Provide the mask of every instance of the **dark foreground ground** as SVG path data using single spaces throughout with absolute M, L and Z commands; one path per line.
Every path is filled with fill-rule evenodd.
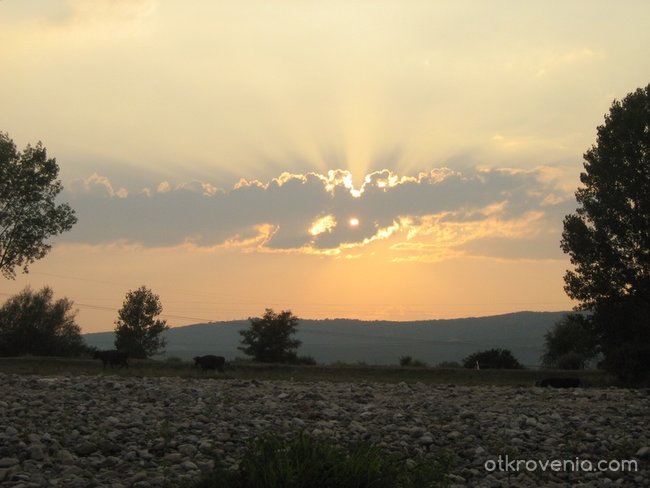
M 558 390 L 528 386 L 544 374 L 532 371 L 497 372 L 414 370 L 396 368 L 338 367 L 267 368 L 248 365 L 205 377 L 185 364 L 156 365 L 142 363 L 115 374 L 90 361 L 0 360 L 0 486 L 133 487 L 175 486 L 212 468 L 217 458 L 234 470 L 248 441 L 269 432 L 284 436 L 300 431 L 316 436 L 324 436 L 343 446 L 366 441 L 411 463 L 425 456 L 446 461 L 449 486 L 523 487 L 528 486 L 650 486 L 648 463 L 650 452 L 650 396 L 647 390 L 632 390 L 598 386 Z M 595 386 L 609 380 L 598 373 L 582 373 Z

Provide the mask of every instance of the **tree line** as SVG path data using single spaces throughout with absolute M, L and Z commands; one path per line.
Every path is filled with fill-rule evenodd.
M 27 355 L 71 357 L 90 353 L 95 350 L 86 345 L 81 334 L 81 329 L 75 322 L 76 312 L 73 308 L 73 302 L 66 298 L 55 300 L 53 290 L 47 286 L 37 291 L 27 288 L 7 300 L 0 309 L 0 356 L 14 356 Z M 162 334 L 170 328 L 165 321 L 159 318 L 163 311 L 161 299 L 145 285 L 127 293 L 115 324 L 115 350 L 128 352 L 129 357 L 145 359 L 164 352 L 166 341 Z M 297 355 L 296 351 L 302 342 L 293 337 L 297 330 L 299 319 L 289 310 L 276 313 L 271 309 L 267 309 L 262 317 L 250 318 L 250 329 L 240 331 L 242 338 L 239 349 L 258 362 L 275 362 L 301 364 L 315 364 L 313 358 Z

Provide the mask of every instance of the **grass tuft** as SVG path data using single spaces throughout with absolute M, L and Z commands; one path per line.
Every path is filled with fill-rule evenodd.
M 264 436 L 252 442 L 248 447 L 236 471 L 218 468 L 202 477 L 187 488 L 347 488 L 417 488 L 446 486 L 445 478 L 449 470 L 449 464 L 445 457 L 424 459 L 410 467 L 403 461 L 384 453 L 379 448 L 366 444 L 359 444 L 348 449 L 340 448 L 330 440 L 312 437 L 301 433 L 288 440 L 283 440 L 275 436 Z

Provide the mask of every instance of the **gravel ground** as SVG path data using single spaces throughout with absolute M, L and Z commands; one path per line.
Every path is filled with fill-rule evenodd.
M 267 381 L 99 376 L 40 377 L 0 374 L 0 487 L 143 487 L 173 486 L 212 467 L 215 453 L 234 469 L 248 439 L 270 431 L 285 435 L 301 430 L 335 439 L 343 445 L 363 439 L 401 456 L 406 463 L 419 456 L 436 456 L 443 451 L 454 460 L 449 479 L 450 486 L 487 487 L 566 486 L 650 486 L 650 392 L 646 390 L 604 389 L 555 389 L 502 387 L 456 387 L 449 385 Z M 582 469 L 601 460 L 612 461 L 635 460 L 638 470 L 573 471 L 570 463 L 558 471 L 559 463 L 580 461 Z

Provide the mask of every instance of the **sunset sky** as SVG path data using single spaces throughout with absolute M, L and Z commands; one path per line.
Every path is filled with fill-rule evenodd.
M 570 264 L 559 248 L 563 217 L 577 207 L 574 198 L 585 150 L 592 145 L 612 101 L 650 82 L 650 1 L 572 1 L 558 2 L 468 1 L 328 1 L 0 0 L 0 131 L 6 131 L 20 148 L 41 141 L 60 165 L 64 199 L 76 210 L 79 220 L 73 230 L 54 239 L 52 252 L 14 280 L 0 280 L 0 302 L 29 285 L 36 289 L 46 284 L 75 302 L 83 332 L 111 330 L 126 292 L 145 284 L 161 297 L 167 322 L 174 325 L 260 316 L 265 308 L 290 309 L 299 317 L 404 320 L 476 316 L 527 310 L 569 310 L 573 305 L 564 293 L 562 276 Z

